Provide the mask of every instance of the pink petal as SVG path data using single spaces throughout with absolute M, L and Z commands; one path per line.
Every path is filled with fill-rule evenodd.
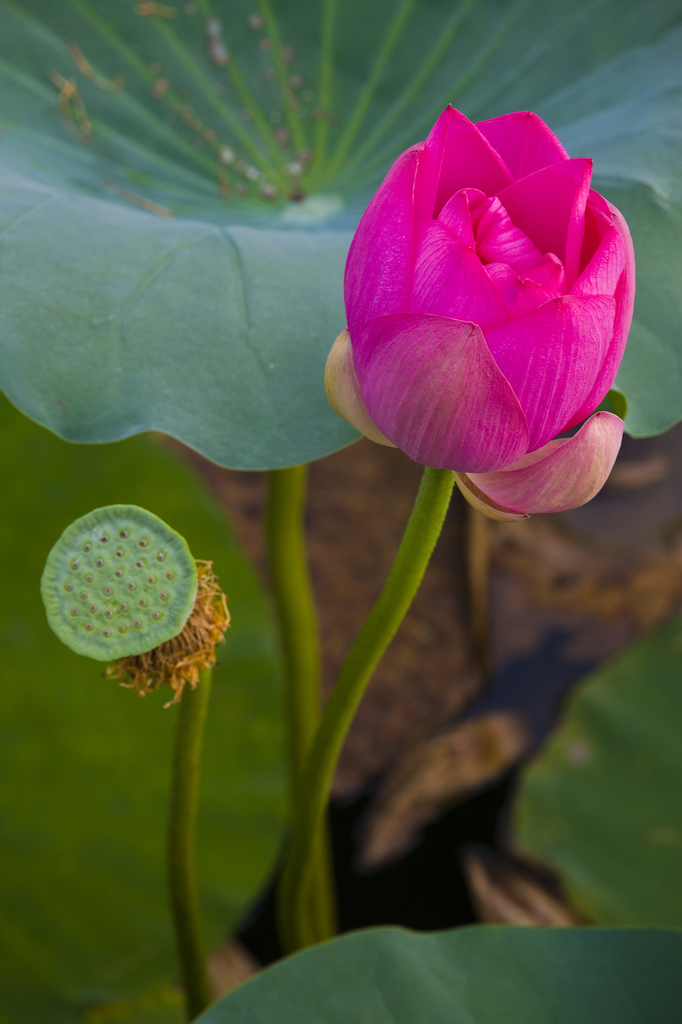
M 476 209 L 474 220 L 476 227 L 476 250 L 480 258 L 489 263 L 496 262 L 505 263 L 518 273 L 531 269 L 543 261 L 543 255 L 521 229 L 514 225 L 508 213 L 498 198 L 494 196 Z
M 586 294 L 591 289 L 614 295 L 616 303 L 613 337 L 593 387 L 583 402 L 568 422 L 566 430 L 575 425 L 591 413 L 604 398 L 614 381 L 620 365 L 628 336 L 633 314 L 635 287 L 635 266 L 634 251 L 628 227 L 620 212 L 610 204 L 606 204 L 611 218 L 611 225 L 604 233 L 599 247 L 592 260 L 574 286 L 573 293 Z
M 478 128 L 502 158 L 516 180 L 552 164 L 571 159 L 559 140 L 547 125 L 534 112 L 515 112 L 477 123 Z
M 421 162 L 417 184 L 418 219 L 430 219 L 437 216 L 449 198 L 456 192 L 466 187 L 480 189 L 488 196 L 495 194 L 513 181 L 513 177 L 499 156 L 472 122 L 460 112 L 449 106 L 437 120 L 425 143 L 425 159 Z M 432 194 L 435 202 L 431 206 Z
M 581 274 L 596 253 L 605 232 L 611 224 L 611 217 L 607 202 L 590 188 L 585 211 L 585 220 L 584 235 L 579 270 Z M 596 203 L 595 198 L 601 201 Z
M 624 348 L 631 324 L 634 308 L 636 274 L 634 249 L 629 229 L 624 217 L 614 205 L 608 203 L 614 226 L 619 230 L 625 253 L 624 282 L 623 292 L 618 301 L 619 305 L 616 320 L 616 333 L 618 337 L 618 344 Z
M 545 288 L 559 291 L 563 289 L 565 285 L 565 272 L 560 260 L 553 253 L 549 253 L 545 261 L 525 273 L 523 278 Z
M 561 297 L 565 291 L 565 274 L 563 266 L 556 256 L 550 253 L 546 261 L 521 276 L 521 285 L 515 298 L 512 308 L 512 315 L 520 316 L 532 311 L 541 305 L 555 298 Z
M 593 498 L 603 485 L 611 471 L 621 444 L 624 423 L 618 417 L 608 412 L 600 412 L 591 417 L 576 435 L 566 441 L 552 441 L 541 449 L 521 458 L 516 464 L 496 472 L 470 475 L 472 483 L 498 505 L 507 510 L 528 513 L 542 513 L 557 512 L 580 506 Z
M 603 213 L 607 215 L 609 214 L 612 208 L 610 203 L 596 191 L 590 188 L 588 198 L 588 204 Z
M 470 210 L 469 192 L 477 193 L 476 190 L 463 190 L 454 194 L 443 207 L 438 217 L 438 223 L 447 228 L 455 238 L 465 246 L 473 249 L 475 245 L 475 239 Z M 478 191 L 477 195 L 485 201 L 483 194 Z
M 557 257 L 550 253 L 544 262 L 524 274 L 518 274 L 505 263 L 493 263 L 485 265 L 484 269 L 501 295 L 510 313 L 510 317 L 517 317 L 533 311 L 542 304 L 565 294 L 565 271 Z
M 585 221 L 598 222 L 600 241 L 591 259 L 570 290 L 570 294 L 584 296 L 599 294 L 614 296 L 626 262 L 625 246 L 620 232 L 613 223 L 610 214 L 608 217 L 598 211 L 588 209 Z
M 486 339 L 495 360 L 516 394 L 526 415 L 530 431 L 529 449 L 534 450 L 547 442 L 563 429 L 576 408 L 581 406 L 592 389 L 611 342 L 616 303 L 611 297 L 600 296 L 587 298 L 565 296 L 546 303 L 530 313 L 486 330 Z
M 346 264 L 344 289 L 347 315 L 351 337 L 356 336 L 364 323 L 375 316 L 409 309 L 413 255 L 413 230 L 414 220 L 413 201 L 415 182 L 420 155 L 420 147 L 414 147 L 402 154 L 395 162 L 364 213 L 352 242 Z
M 411 312 L 428 313 L 476 323 L 483 327 L 508 317 L 508 310 L 500 294 L 491 281 L 472 247 L 462 244 L 439 221 L 421 222 L 416 231 L 416 255 L 413 274 L 413 288 L 409 308 Z
M 605 365 L 604 372 L 610 388 L 619 367 L 627 341 L 632 321 L 634 308 L 636 278 L 634 249 L 628 225 L 619 210 L 610 203 L 608 205 L 613 219 L 613 223 L 619 232 L 625 253 L 625 266 L 615 294 L 617 309 L 614 326 L 614 336 L 607 360 L 610 366 Z M 608 377 L 613 373 L 613 378 Z
M 385 438 L 371 420 L 367 411 L 358 382 L 353 363 L 349 333 L 346 328 L 336 339 L 328 356 L 325 371 L 325 387 L 329 403 L 339 416 L 371 440 L 385 446 L 396 447 Z
M 552 253 L 559 257 L 566 269 L 569 288 L 578 275 L 584 228 L 584 217 L 592 168 L 591 160 L 571 159 L 550 166 L 529 175 L 501 191 L 498 196 L 516 226 L 526 234 L 543 254 Z
M 501 263 L 491 263 L 484 267 L 485 271 L 488 275 L 501 295 L 509 310 L 513 307 L 519 292 L 521 285 L 521 281 L 517 273 L 510 268 L 507 264 Z
M 417 462 L 439 468 L 481 472 L 509 465 L 528 449 L 528 432 L 524 414 L 511 388 L 497 366 L 477 325 L 437 316 L 421 314 L 381 316 L 369 322 L 353 344 L 353 360 L 369 416 L 382 433 Z
M 489 518 L 498 521 L 520 521 L 529 517 L 526 513 L 520 513 L 505 509 L 494 502 L 478 488 L 474 485 L 470 477 L 464 473 L 454 473 L 455 481 L 458 488 L 471 506 Z

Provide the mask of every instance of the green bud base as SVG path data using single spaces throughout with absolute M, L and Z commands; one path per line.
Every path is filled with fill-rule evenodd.
M 180 633 L 193 609 L 197 588 L 196 564 L 184 538 L 148 510 L 132 505 L 112 505 L 96 509 L 68 526 L 49 554 L 41 582 L 41 591 L 49 624 L 61 641 L 77 653 L 102 662 L 147 652 Z

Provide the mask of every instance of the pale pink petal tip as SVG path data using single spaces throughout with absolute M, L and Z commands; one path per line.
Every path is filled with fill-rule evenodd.
M 481 499 L 504 511 L 530 514 L 557 512 L 577 507 L 591 500 L 602 488 L 612 469 L 622 441 L 623 421 L 612 413 L 600 412 L 593 415 L 572 438 L 565 440 L 553 440 L 538 450 L 524 456 L 511 465 L 499 471 L 469 475 L 469 480 L 481 494 Z
M 349 332 L 346 328 L 336 339 L 328 356 L 325 372 L 325 386 L 328 399 L 333 409 L 348 423 L 371 440 L 384 446 L 395 447 L 379 430 L 369 417 L 360 389 L 353 363 Z
M 473 483 L 467 474 L 454 472 L 454 476 L 457 487 L 472 507 L 489 518 L 498 521 L 519 521 L 529 518 L 527 513 L 516 512 L 503 508 L 495 503 L 477 487 Z

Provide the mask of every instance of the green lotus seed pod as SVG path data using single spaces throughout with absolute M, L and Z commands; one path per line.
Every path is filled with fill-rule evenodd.
M 149 651 L 180 633 L 193 609 L 197 590 L 197 567 L 185 539 L 150 511 L 132 505 L 112 505 L 96 509 L 68 526 L 49 554 L 41 581 L 41 591 L 49 624 L 60 640 L 77 653 L 101 661 L 108 661 Z

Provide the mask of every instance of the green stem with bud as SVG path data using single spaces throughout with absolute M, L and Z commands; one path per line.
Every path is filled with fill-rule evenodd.
M 196 872 L 195 839 L 201 756 L 204 728 L 211 687 L 211 669 L 200 673 L 199 683 L 193 691 L 187 684 L 178 707 L 173 761 L 168 853 L 170 898 L 177 950 L 185 994 L 187 1020 L 192 1021 L 211 1003 L 211 997 L 202 927 Z
M 320 718 L 320 658 L 317 620 L 305 548 L 304 515 L 308 470 L 307 464 L 270 472 L 267 518 L 267 532 L 270 575 L 279 619 L 285 667 L 285 710 L 288 740 L 290 806 L 294 814 L 300 798 L 301 779 L 306 760 Z M 306 900 L 296 907 L 295 931 L 305 935 L 307 944 L 322 941 L 336 934 L 335 905 L 331 859 L 325 818 L 320 823 L 314 850 L 310 884 Z M 293 925 L 289 920 L 279 919 L 283 945 L 289 946 L 287 935 Z
M 288 924 L 287 939 L 288 952 L 311 944 L 308 935 L 299 926 L 301 910 L 309 899 L 309 891 L 314 874 L 315 858 L 334 771 L 347 733 L 357 708 L 375 668 L 402 621 L 420 584 L 441 531 L 454 486 L 454 474 L 450 471 L 426 467 L 414 507 L 399 550 L 386 584 L 348 655 L 324 712 L 307 760 L 299 788 L 292 838 L 288 850 L 280 892 L 280 919 Z

